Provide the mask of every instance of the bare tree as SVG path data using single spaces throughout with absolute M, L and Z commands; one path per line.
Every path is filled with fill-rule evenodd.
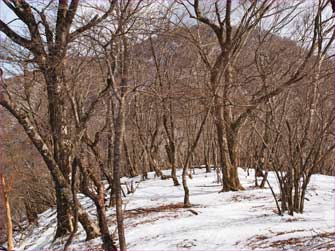
M 233 8 L 234 3 L 230 0 L 226 0 L 225 7 L 221 2 L 217 1 L 210 5 L 214 18 L 211 18 L 203 12 L 199 0 L 196 0 L 192 3 L 180 2 L 186 9 L 190 17 L 210 28 L 213 32 L 216 38 L 219 51 L 212 59 L 197 37 L 195 37 L 189 28 L 190 37 L 188 38 L 195 46 L 209 72 L 209 87 L 214 98 L 215 107 L 214 112 L 217 135 L 220 152 L 220 159 L 223 175 L 223 191 L 236 190 L 243 189 L 238 179 L 237 166 L 237 151 L 239 147 L 239 135 L 251 114 L 256 108 L 265 103 L 272 97 L 277 95 L 289 87 L 299 82 L 304 76 L 304 70 L 307 63 L 313 54 L 317 37 L 316 33 L 312 36 L 312 40 L 300 56 L 304 58 L 298 64 L 292 61 L 289 71 L 282 74 L 281 82 L 276 87 L 269 90 L 260 85 L 260 88 L 251 92 L 242 105 L 237 104 L 239 101 L 233 98 L 237 91 L 241 94 L 237 80 L 238 75 L 234 74 L 234 69 L 248 41 L 253 37 L 250 35 L 255 33 L 260 25 L 270 17 L 273 17 L 275 21 L 270 24 L 263 37 L 267 38 L 271 31 L 279 31 L 289 16 L 293 18 L 296 16 L 295 11 L 301 4 L 300 1 L 288 7 L 285 3 L 281 4 L 270 0 L 250 2 L 246 2 L 236 6 Z M 231 19 L 233 11 L 239 9 L 244 13 L 234 28 Z M 307 29 L 299 40 L 307 42 L 308 32 Z M 320 15 L 321 11 L 314 11 L 316 21 Z M 325 3 L 321 3 L 318 9 L 323 11 Z M 314 22 L 314 28 L 322 24 Z M 308 25 L 311 25 L 311 18 Z M 323 26 L 328 26 L 324 22 Z M 238 110 L 238 115 L 234 112 Z
M 23 105 L 13 99 L 13 94 L 2 81 L 1 88 L 7 90 L 1 94 L 1 105 L 11 113 L 22 126 L 44 160 L 52 176 L 56 189 L 58 226 L 57 224 L 56 238 L 62 236 L 72 231 L 72 225 L 73 215 L 71 205 L 71 192 L 69 184 L 69 177 L 71 170 L 71 163 L 76 151 L 75 147 L 79 141 L 91 113 L 96 103 L 94 101 L 83 116 L 80 127 L 74 134 L 71 130 L 67 117 L 69 112 L 65 81 L 66 59 L 70 44 L 82 34 L 104 20 L 113 10 L 116 1 L 111 1 L 110 8 L 101 16 L 96 16 L 80 27 L 72 29 L 79 4 L 79 0 L 73 0 L 70 4 L 66 1 L 60 0 L 56 8 L 57 14 L 55 25 L 47 14 L 54 6 L 51 1 L 41 9 L 37 6 L 33 6 L 25 1 L 7 1 L 3 1 L 7 6 L 28 29 L 28 37 L 22 36 L 7 24 L 0 20 L 0 31 L 18 46 L 24 49 L 29 55 L 28 62 L 32 63 L 43 75 L 47 92 L 47 99 L 49 119 L 47 123 L 50 129 L 51 139 L 47 138 L 46 134 L 42 134 L 38 125 L 31 116 L 35 111 L 27 112 Z M 98 234 L 91 222 L 83 211 L 79 209 L 79 219 L 86 231 L 88 239 L 93 238 Z
M 125 123 L 127 107 L 127 100 L 132 92 L 136 90 L 137 86 L 136 83 L 131 84 L 131 68 L 132 51 L 133 44 L 132 40 L 136 41 L 136 37 L 135 28 L 141 25 L 140 12 L 146 5 L 141 1 L 133 2 L 128 0 L 126 1 L 117 1 L 115 8 L 115 15 L 112 20 L 113 26 L 104 26 L 100 27 L 99 38 L 96 38 L 97 33 L 89 35 L 94 44 L 95 43 L 96 54 L 104 66 L 100 69 L 110 89 L 109 91 L 110 105 L 108 116 L 112 115 L 112 119 L 107 121 L 112 122 L 112 128 L 108 124 L 110 135 L 112 129 L 113 143 L 108 145 L 114 148 L 109 150 L 113 157 L 112 162 L 113 174 L 113 200 L 115 203 L 118 238 L 119 242 L 120 250 L 126 250 L 125 228 L 123 221 L 123 213 L 121 191 L 121 184 L 120 180 L 121 174 L 122 149 L 125 132 Z M 108 161 L 110 164 L 110 157 Z
M 89 156 L 87 156 L 86 166 L 83 162 L 83 158 L 78 159 L 76 165 L 78 165 L 81 171 L 83 178 L 81 184 L 81 191 L 86 195 L 93 200 L 97 210 L 98 221 L 101 234 L 101 238 L 103 243 L 102 248 L 103 246 L 104 250 L 113 251 L 117 250 L 117 249 L 113 241 L 109 231 L 106 214 L 105 199 L 105 190 L 103 182 L 99 179 L 99 171 L 96 175 L 93 170 L 94 170 L 90 164 Z M 93 184 L 94 189 L 91 189 L 90 183 L 94 183 Z
M 153 42 L 150 36 L 150 45 L 155 65 L 157 77 L 158 87 L 162 92 L 167 91 L 168 95 L 166 99 L 162 98 L 161 99 L 163 113 L 162 118 L 164 130 L 167 137 L 167 143 L 165 146 L 165 148 L 171 169 L 171 176 L 173 180 L 174 185 L 176 186 L 180 185 L 176 175 L 176 151 L 175 122 L 173 104 L 172 98 L 173 92 L 172 90 L 171 75 L 168 70 L 169 69 L 168 65 L 172 63 L 169 59 L 167 55 L 159 55 L 162 58 L 166 59 L 163 65 L 159 62 L 154 46 Z M 164 89 L 166 83 L 168 90 Z M 159 96 L 164 98 L 164 94 Z M 161 54 L 165 52 L 160 51 Z
M 207 120 L 210 113 L 211 108 L 210 106 L 206 108 L 206 111 L 204 116 L 201 121 L 199 128 L 195 131 L 194 139 L 190 140 L 186 151 L 185 158 L 184 162 L 183 163 L 182 182 L 184 191 L 184 207 L 191 207 L 189 192 L 189 189 L 187 183 L 188 168 L 190 164 L 191 157 L 195 150 L 197 146 L 204 129 Z

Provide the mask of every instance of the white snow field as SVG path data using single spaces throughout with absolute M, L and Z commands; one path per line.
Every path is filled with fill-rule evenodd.
M 152 250 L 259 250 L 334 250 L 334 195 L 335 187 L 334 177 L 321 175 L 313 175 L 306 197 L 304 214 L 286 215 L 281 217 L 276 214 L 276 206 L 269 188 L 261 189 L 254 189 L 254 175 L 251 169 L 249 177 L 244 169 L 239 169 L 241 183 L 246 189 L 245 191 L 218 193 L 222 187 L 216 183 L 216 172 L 205 173 L 205 169 L 196 169 L 192 179 L 188 179 L 190 191 L 190 199 L 193 206 L 190 210 L 182 207 L 183 197 L 183 186 L 174 187 L 172 180 L 162 180 L 155 178 L 153 173 L 149 174 L 149 180 L 138 182 L 140 177 L 132 178 L 136 183 L 137 188 L 134 194 L 130 194 L 124 199 L 126 234 L 127 246 L 129 251 Z M 34 228 L 31 227 L 22 234 L 16 234 L 16 250 L 62 250 L 67 238 L 53 240 L 56 224 L 56 214 L 55 209 L 50 209 L 39 215 L 39 226 Z M 80 250 L 97 249 L 101 247 L 100 237 L 85 243 L 85 233 L 80 227 L 69 250 Z M 81 202 L 91 215 L 95 218 L 95 207 L 89 199 L 79 194 Z M 115 217 L 113 209 L 107 209 L 111 232 L 115 234 Z M 278 194 L 277 183 L 273 173 L 269 173 L 269 180 Z M 122 178 L 124 182 L 132 179 Z

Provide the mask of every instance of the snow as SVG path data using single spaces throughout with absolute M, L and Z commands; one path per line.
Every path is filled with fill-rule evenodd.
M 126 233 L 128 250 L 249 250 L 253 249 L 262 250 L 284 249 L 289 250 L 300 248 L 310 250 L 319 245 L 321 251 L 322 244 L 329 241 L 334 232 L 334 177 L 321 175 L 314 175 L 306 195 L 305 212 L 301 214 L 279 216 L 275 213 L 276 207 L 270 189 L 254 189 L 254 175 L 251 169 L 249 177 L 244 169 L 239 169 L 241 183 L 246 189 L 245 191 L 218 193 L 222 187 L 216 183 L 216 172 L 205 173 L 205 169 L 196 169 L 192 179 L 187 179 L 190 191 L 191 210 L 182 206 L 184 192 L 182 186 L 173 186 L 172 180 L 162 180 L 155 178 L 153 173 L 149 173 L 149 180 L 142 181 L 137 177 L 131 179 L 123 178 L 122 182 L 134 181 L 136 186 L 136 192 L 127 196 L 124 200 Z M 39 227 L 31 228 L 22 235 L 17 235 L 16 250 L 62 250 L 66 239 L 58 239 L 53 242 L 56 226 L 56 216 L 55 209 L 50 209 L 39 215 Z M 97 248 L 101 246 L 100 238 L 85 243 L 85 232 L 80 228 L 70 248 L 77 250 L 82 249 Z M 80 201 L 92 217 L 96 218 L 95 207 L 91 200 L 80 194 Z M 107 209 L 111 233 L 115 232 L 115 214 L 114 209 Z M 277 194 L 278 190 L 274 173 L 269 173 L 269 180 Z M 178 171 L 180 183 L 181 169 Z M 22 240 L 18 241 L 21 236 Z

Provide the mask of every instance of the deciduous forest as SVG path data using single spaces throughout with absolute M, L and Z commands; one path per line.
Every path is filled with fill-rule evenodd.
M 335 2 L 331 0 L 158 0 L 1 0 L 0 5 L 0 173 L 1 180 L 0 227 L 2 249 L 9 250 L 236 250 L 288 249 L 334 250 L 334 74 Z

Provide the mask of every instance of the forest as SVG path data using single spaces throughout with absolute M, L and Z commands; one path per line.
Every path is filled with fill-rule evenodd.
M 0 176 L 1 180 L 0 223 L 0 244 L 4 250 L 238 250 L 268 249 L 285 250 L 334 250 L 334 117 L 335 0 L 329 0 L 104 0 L 1 0 L 0 5 Z

